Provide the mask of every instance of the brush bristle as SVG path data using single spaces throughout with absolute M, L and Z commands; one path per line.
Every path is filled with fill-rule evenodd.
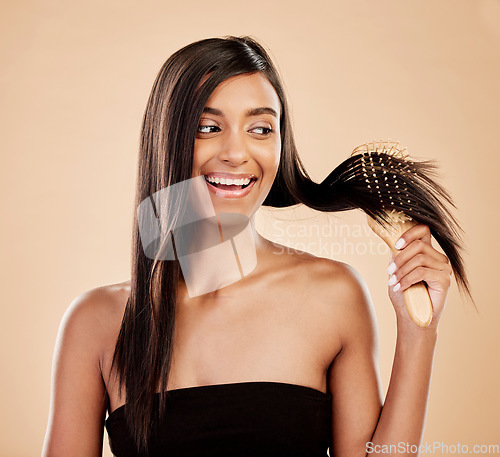
M 406 147 L 402 146 L 399 142 L 385 141 L 379 140 L 381 141 L 374 141 L 359 146 L 355 148 L 351 154 L 351 157 L 358 154 L 377 152 L 405 159 L 409 157 Z

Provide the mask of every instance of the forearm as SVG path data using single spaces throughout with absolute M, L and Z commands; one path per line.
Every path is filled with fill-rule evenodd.
M 411 322 L 407 321 L 403 323 L 398 322 L 398 331 L 394 361 L 387 395 L 374 433 L 371 442 L 373 443 L 372 450 L 385 450 L 384 455 L 412 455 L 411 450 L 415 450 L 420 445 L 424 429 L 429 392 L 433 359 L 437 338 L 437 328 L 420 329 Z M 388 448 L 389 444 L 394 446 Z

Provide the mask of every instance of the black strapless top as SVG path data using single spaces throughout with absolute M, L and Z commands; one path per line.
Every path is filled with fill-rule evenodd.
M 252 381 L 236 383 L 201 386 L 169 390 L 165 415 L 158 425 L 158 432 L 149 444 L 149 457 L 318 457 L 327 457 L 327 450 L 331 445 L 331 395 L 310 387 L 286 383 L 266 381 Z M 105 421 L 112 453 L 118 457 L 139 457 L 125 421 L 123 405 L 111 413 Z M 155 397 L 155 408 L 159 407 L 159 392 Z

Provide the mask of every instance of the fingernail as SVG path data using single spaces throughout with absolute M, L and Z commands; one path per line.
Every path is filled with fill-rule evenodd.
M 398 283 L 394 286 L 393 291 L 396 292 L 400 289 L 400 283 Z
M 395 262 L 391 262 L 388 267 L 387 269 L 387 273 L 390 275 L 391 275 L 395 272 L 396 268 L 396 266 Z
M 400 238 L 400 240 L 399 238 L 395 244 L 395 248 L 399 250 L 400 249 L 404 246 L 405 242 L 406 241 L 402 238 Z
M 391 286 L 395 284 L 396 284 L 397 280 L 396 276 L 394 275 L 392 275 L 388 281 L 388 285 Z

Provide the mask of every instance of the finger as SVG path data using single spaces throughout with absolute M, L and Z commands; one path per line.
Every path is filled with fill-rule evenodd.
M 449 264 L 449 260 L 448 257 L 435 249 L 429 244 L 421 239 L 417 239 L 409 244 L 402 250 L 392 257 L 391 264 L 388 269 L 389 274 L 402 267 L 406 263 L 414 257 L 421 254 L 431 257 L 437 262 Z
M 451 268 L 449 264 L 442 261 L 440 257 L 431 256 L 422 253 L 418 253 L 412 257 L 395 271 L 394 272 L 389 279 L 388 285 L 391 286 L 399 282 L 414 270 L 421 267 L 436 271 L 444 272 L 450 276 L 451 274 Z
M 419 223 L 409 229 L 404 233 L 401 236 L 396 242 L 395 245 L 396 249 L 400 250 L 405 248 L 412 242 L 416 240 L 421 240 L 431 245 L 431 233 L 429 228 L 427 225 Z
M 429 289 L 435 290 L 441 292 L 447 290 L 451 283 L 450 275 L 445 271 L 436 270 L 424 267 L 417 267 L 400 279 L 400 281 L 394 286 L 397 291 L 403 291 L 415 284 L 424 281 L 427 285 Z

